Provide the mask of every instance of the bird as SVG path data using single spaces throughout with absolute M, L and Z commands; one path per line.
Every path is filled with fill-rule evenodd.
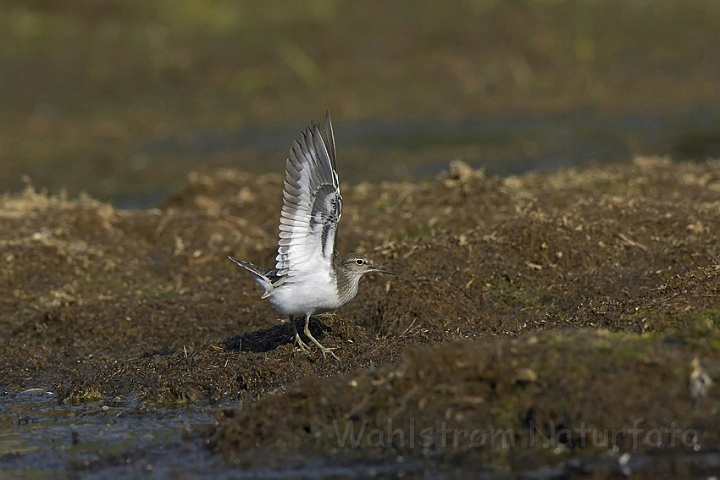
M 278 249 L 275 268 L 264 268 L 230 256 L 229 259 L 250 272 L 263 291 L 262 298 L 267 299 L 275 310 L 288 316 L 293 327 L 295 345 L 308 355 L 311 348 L 301 339 L 294 322 L 295 316 L 305 316 L 304 333 L 309 340 L 316 345 L 326 359 L 327 353 L 339 360 L 331 348 L 324 347 L 310 332 L 309 323 L 312 315 L 334 311 L 348 303 L 357 295 L 360 277 L 371 272 L 396 274 L 383 265 L 375 264 L 363 254 L 355 253 L 342 257 L 337 252 L 336 237 L 343 204 L 337 172 L 336 149 L 333 129 L 329 110 L 327 110 L 324 128 L 313 122 L 295 140 L 287 159 L 283 192 L 283 203 L 280 217 Z

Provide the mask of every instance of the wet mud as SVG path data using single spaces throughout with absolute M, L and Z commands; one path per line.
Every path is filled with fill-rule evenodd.
M 6 405 L 29 388 L 48 393 L 57 409 L 133 405 L 134 415 L 153 423 L 161 411 L 207 412 L 208 416 L 188 426 L 180 437 L 158 447 L 166 455 L 189 449 L 213 464 L 215 477 L 244 472 L 288 472 L 288 465 L 321 475 L 449 475 L 458 470 L 492 476 L 530 473 L 551 478 L 590 474 L 600 478 L 622 474 L 703 476 L 719 469 L 720 289 L 720 162 L 678 163 L 659 157 L 642 157 L 627 165 L 600 166 L 496 179 L 455 161 L 433 182 L 342 185 L 344 205 L 338 240 L 341 252 L 359 251 L 401 273 L 397 276 L 368 275 L 361 281 L 359 297 L 336 313 L 312 319 L 313 333 L 336 352 L 342 361 L 300 352 L 290 343 L 292 327 L 263 301 L 251 277 L 226 259 L 230 255 L 267 266 L 274 262 L 282 177 L 226 170 L 190 175 L 187 186 L 154 210 L 123 211 L 86 197 L 70 200 L 37 192 L 30 184 L 23 193 L 0 196 L 0 323 L 3 363 L 0 379 Z M 127 459 L 142 458 L 136 445 L 96 457 L 89 468 L 63 463 L 66 472 L 86 471 L 101 476 Z M 7 447 L 0 457 L 5 466 L 27 454 Z M 2 420 L 17 429 L 17 417 Z

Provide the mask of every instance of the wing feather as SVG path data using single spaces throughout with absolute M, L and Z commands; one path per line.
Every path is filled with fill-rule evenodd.
M 294 143 L 286 163 L 286 173 L 283 195 L 283 204 L 280 221 L 280 235 L 276 267 L 279 275 L 292 277 L 318 269 L 331 269 L 335 250 L 337 224 L 341 216 L 342 202 L 336 168 L 335 143 L 329 110 L 326 115 L 325 129 L 314 123 L 303 132 Z

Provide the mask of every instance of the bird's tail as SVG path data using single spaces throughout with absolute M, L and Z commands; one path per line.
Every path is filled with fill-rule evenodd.
M 263 294 L 262 298 L 266 298 L 273 293 L 274 289 L 272 282 L 268 276 L 269 270 L 255 265 L 249 262 L 237 259 L 231 256 L 227 257 L 235 263 L 249 271 L 253 276 L 256 281 L 261 287 L 263 290 Z

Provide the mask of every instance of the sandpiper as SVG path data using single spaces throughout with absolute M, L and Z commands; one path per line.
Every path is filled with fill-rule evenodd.
M 352 300 L 357 295 L 359 279 L 365 274 L 373 271 L 393 274 L 386 267 L 372 263 L 365 255 L 353 253 L 342 259 L 336 251 L 337 226 L 341 215 L 342 203 L 338 180 L 334 134 L 328 109 L 324 129 L 313 122 L 295 141 L 287 160 L 280 222 L 279 245 L 275 269 L 259 267 L 248 262 L 229 257 L 232 261 L 248 270 L 263 290 L 262 298 L 268 298 L 272 306 L 279 312 L 289 316 L 295 335 L 296 345 L 307 354 L 310 348 L 302 340 L 295 327 L 294 316 L 305 315 L 304 334 L 320 349 L 324 358 L 328 352 L 338 360 L 332 349 L 322 346 L 309 330 L 309 322 L 312 315 L 336 310 Z

